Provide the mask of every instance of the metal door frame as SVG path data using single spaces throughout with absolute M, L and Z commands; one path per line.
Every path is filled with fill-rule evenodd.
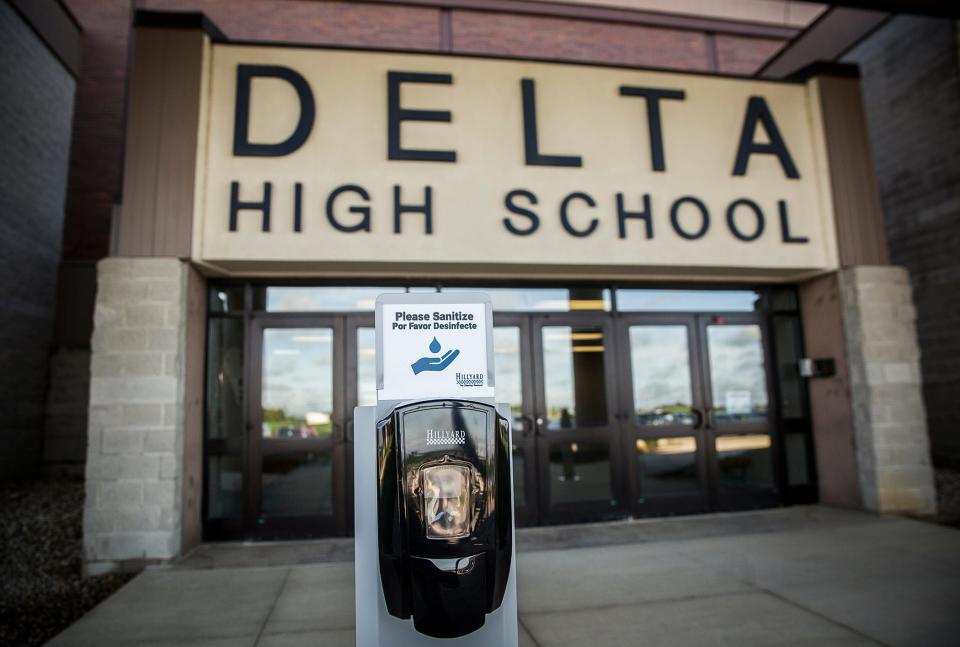
M 357 331 L 361 328 L 374 328 L 374 313 L 367 314 L 348 314 L 343 316 L 344 320 L 345 396 L 345 410 L 346 416 L 343 448 L 345 483 L 345 506 L 344 523 L 340 534 L 352 536 L 354 532 L 354 437 L 355 431 L 354 427 L 353 412 L 359 401 L 358 384 Z
M 519 328 L 522 409 L 521 416 L 525 428 L 519 432 L 513 427 L 512 434 L 513 443 L 523 458 L 523 473 L 525 500 L 524 505 L 514 506 L 515 522 L 520 526 L 538 525 L 540 521 L 539 509 L 538 464 L 535 425 L 534 382 L 535 382 L 532 356 L 531 315 L 525 314 L 493 312 L 493 327 Z
M 618 419 L 617 364 L 614 354 L 614 318 L 608 312 L 571 312 L 571 313 L 530 314 L 533 357 L 537 455 L 539 524 L 549 524 L 622 518 L 630 513 L 626 508 L 626 486 L 619 449 L 621 445 L 621 425 Z M 577 428 L 567 431 L 549 431 L 545 430 L 546 408 L 542 336 L 544 326 L 600 327 L 604 335 L 604 351 L 605 394 L 608 418 L 606 426 Z M 605 433 L 609 451 L 611 500 L 607 502 L 583 502 L 551 505 L 549 458 L 551 446 L 563 442 L 596 442 L 603 439 Z
M 618 374 L 621 385 L 618 415 L 623 428 L 622 459 L 626 464 L 627 485 L 631 512 L 635 517 L 660 516 L 667 514 L 694 514 L 708 511 L 711 504 L 711 490 L 708 457 L 708 435 L 705 428 L 706 418 L 703 407 L 705 387 L 702 366 L 702 350 L 696 313 L 629 313 L 617 315 Z M 686 329 L 691 391 L 691 405 L 695 418 L 694 425 L 645 426 L 637 424 L 633 399 L 632 350 L 629 329 L 636 326 L 682 326 Z M 639 466 L 636 457 L 636 443 L 639 439 L 694 436 L 696 444 L 695 462 L 700 492 L 696 494 L 645 496 L 640 490 Z
M 781 501 L 781 494 L 784 490 L 784 476 L 782 434 L 778 424 L 779 419 L 775 373 L 776 367 L 773 361 L 772 342 L 766 316 L 762 313 L 709 313 L 696 315 L 701 354 L 699 360 L 702 364 L 703 398 L 707 422 L 706 426 L 708 467 L 710 471 L 711 509 L 715 511 L 741 510 L 751 508 L 766 508 L 778 505 Z M 713 416 L 712 390 L 707 329 L 709 325 L 756 325 L 760 328 L 767 394 L 767 411 L 766 420 L 762 422 L 746 422 L 718 426 Z M 719 464 L 716 452 L 716 440 L 719 435 L 765 434 L 770 437 L 771 447 L 772 490 L 763 492 L 754 491 L 741 493 L 722 490 L 719 486 Z
M 622 385 L 619 415 L 624 429 L 621 450 L 625 461 L 632 515 L 640 517 L 668 514 L 687 514 L 774 506 L 780 503 L 780 494 L 783 490 L 782 439 L 778 423 L 772 343 L 764 313 L 631 313 L 617 315 L 619 374 Z M 690 360 L 692 408 L 695 413 L 694 426 L 679 425 L 646 428 L 634 423 L 631 354 L 629 330 L 632 326 L 682 325 L 686 327 Z M 717 425 L 714 418 L 707 327 L 711 325 L 756 325 L 760 328 L 768 406 L 766 421 Z M 660 496 L 650 500 L 641 500 L 637 461 L 633 460 L 636 439 L 647 437 L 692 436 L 697 440 L 697 470 L 701 491 L 699 495 Z M 753 491 L 741 493 L 722 490 L 719 485 L 719 466 L 715 442 L 719 435 L 764 434 L 770 436 L 773 486 L 770 492 Z

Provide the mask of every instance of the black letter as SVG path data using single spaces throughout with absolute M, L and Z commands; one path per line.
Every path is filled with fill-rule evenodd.
M 750 242 L 755 240 L 761 236 L 765 227 L 765 219 L 761 209 L 756 203 L 748 199 L 744 198 L 735 201 L 730 204 L 726 212 L 726 216 L 728 227 L 735 237 L 744 242 Z M 742 205 L 747 206 L 754 211 L 757 221 L 756 231 L 751 235 L 746 235 L 742 233 L 736 225 L 735 216 L 736 208 Z
M 521 79 L 524 132 L 525 160 L 526 165 L 558 166 L 571 167 L 582 167 L 582 157 L 576 156 L 541 154 L 539 150 L 537 124 L 535 85 L 532 79 Z
M 452 74 L 442 74 L 388 71 L 388 160 L 402 160 L 448 162 L 456 162 L 456 151 L 445 151 L 410 149 L 403 148 L 401 142 L 401 125 L 402 121 L 451 122 L 451 111 L 405 109 L 400 106 L 401 84 L 408 83 L 452 84 Z
M 620 86 L 620 96 L 636 96 L 643 97 L 646 103 L 649 138 L 653 170 L 661 172 L 666 170 L 664 157 L 659 103 L 661 99 L 685 100 L 685 92 L 681 90 L 675 90 L 652 88 L 646 88 L 630 86 Z
M 269 181 L 264 183 L 264 196 L 262 202 L 241 202 L 239 199 L 239 183 L 234 180 L 231 184 L 231 189 L 229 223 L 229 231 L 237 231 L 237 215 L 240 210 L 258 210 L 262 212 L 262 231 L 266 232 L 270 231 L 271 196 L 272 190 L 272 185 Z
M 790 232 L 789 219 L 786 202 L 783 200 L 778 200 L 778 207 L 782 233 L 782 241 L 785 243 L 793 243 L 804 244 L 809 243 L 809 238 L 804 236 L 793 237 Z
M 577 230 L 570 224 L 567 214 L 567 209 L 570 202 L 575 199 L 581 200 L 591 207 L 595 207 L 596 204 L 592 197 L 585 193 L 581 192 L 575 192 L 566 196 L 563 200 L 560 207 L 560 214 L 561 222 L 565 230 L 571 235 L 577 237 L 585 237 L 591 235 L 596 229 L 598 225 L 598 221 L 596 218 L 592 219 L 587 229 L 583 230 Z
M 336 218 L 334 212 L 334 204 L 337 197 L 344 192 L 353 192 L 357 194 L 365 201 L 369 201 L 369 195 L 363 187 L 355 185 L 343 185 L 336 188 L 329 196 L 326 203 L 326 215 L 329 222 L 333 227 L 339 231 L 349 233 L 362 230 L 367 232 L 371 231 L 370 222 L 371 209 L 367 206 L 353 206 L 349 207 L 349 212 L 362 215 L 363 217 L 359 222 L 353 225 L 346 226 L 339 223 Z
M 645 221 L 646 237 L 648 240 L 653 238 L 650 198 L 649 194 L 642 194 L 643 210 L 635 212 L 625 210 L 623 193 L 616 193 L 619 234 L 619 238 L 626 238 L 626 222 L 627 218 L 639 218 Z
M 737 153 L 733 175 L 741 176 L 746 174 L 749 157 L 752 153 L 773 154 L 777 156 L 787 177 L 797 180 L 800 176 L 770 111 L 763 97 L 753 95 L 749 100 Z M 754 142 L 755 133 L 758 122 L 762 123 L 770 142 L 763 144 Z
M 288 67 L 267 65 L 246 65 L 240 64 L 237 68 L 237 82 L 235 102 L 235 114 L 233 154 L 237 156 L 259 156 L 276 157 L 290 154 L 302 146 L 310 134 L 315 118 L 315 106 L 313 96 L 306 79 L 298 73 Z M 250 143 L 248 137 L 249 107 L 251 83 L 252 77 L 270 77 L 282 79 L 291 84 L 297 93 L 300 105 L 300 117 L 295 130 L 286 140 L 274 144 Z
M 296 182 L 294 186 L 294 224 L 293 228 L 295 232 L 302 232 L 302 185 L 300 182 Z
M 540 222 L 537 214 L 531 210 L 519 206 L 513 203 L 513 199 L 518 196 L 527 198 L 533 206 L 539 203 L 535 194 L 531 192 L 521 189 L 515 189 L 506 195 L 504 201 L 506 207 L 510 212 L 527 217 L 530 221 L 530 226 L 525 229 L 517 228 L 507 217 L 503 218 L 503 223 L 507 230 L 514 235 L 523 236 L 529 235 L 535 232 L 539 227 Z
M 670 212 L 670 216 L 672 225 L 677 234 L 683 238 L 689 240 L 695 240 L 701 238 L 707 233 L 709 226 L 709 213 L 704 203 L 695 197 L 691 196 L 686 196 L 680 198 L 673 203 Z M 692 234 L 685 231 L 680 227 L 679 218 L 679 209 L 685 203 L 689 203 L 695 205 L 701 213 L 702 223 L 700 228 L 697 232 Z
M 432 236 L 432 189 L 429 185 L 425 187 L 425 200 L 423 205 L 405 205 L 400 203 L 401 195 L 401 188 L 398 184 L 393 187 L 394 207 L 394 233 L 401 233 L 401 215 L 404 213 L 421 213 L 425 215 L 425 233 Z

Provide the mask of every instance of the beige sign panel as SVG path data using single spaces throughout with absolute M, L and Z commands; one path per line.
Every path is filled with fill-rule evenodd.
M 210 58 L 201 155 L 193 256 L 197 261 L 225 272 L 248 275 L 329 273 L 465 275 L 538 275 L 786 279 L 836 268 L 836 245 L 823 142 L 814 86 L 605 67 L 448 56 L 334 50 L 215 45 Z

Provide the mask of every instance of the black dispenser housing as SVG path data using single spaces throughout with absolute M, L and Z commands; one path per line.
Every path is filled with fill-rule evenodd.
M 461 400 L 435 400 L 400 406 L 377 424 L 379 569 L 387 608 L 391 615 L 405 620 L 412 616 L 416 630 L 431 637 L 452 638 L 468 634 L 483 626 L 486 614 L 495 611 L 502 603 L 510 570 L 513 529 L 509 424 L 491 405 Z

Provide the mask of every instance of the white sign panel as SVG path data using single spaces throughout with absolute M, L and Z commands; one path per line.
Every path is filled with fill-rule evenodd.
M 217 44 L 212 47 L 198 169 L 193 258 L 230 274 L 327 274 L 331 267 L 367 274 L 386 260 L 420 272 L 460 275 L 459 269 L 511 277 L 564 265 L 569 273 L 609 277 L 764 278 L 805 277 L 837 267 L 836 234 L 818 85 L 600 66 L 428 54 Z
M 725 410 L 727 414 L 737 414 L 739 415 L 751 413 L 752 409 L 751 402 L 751 392 L 748 390 L 731 390 L 725 392 Z
M 380 331 L 382 366 L 382 387 L 378 391 L 378 400 L 400 400 L 430 398 L 466 398 L 493 397 L 494 390 L 491 377 L 492 367 L 488 366 L 487 331 L 487 304 L 481 302 L 469 303 L 381 303 Z

